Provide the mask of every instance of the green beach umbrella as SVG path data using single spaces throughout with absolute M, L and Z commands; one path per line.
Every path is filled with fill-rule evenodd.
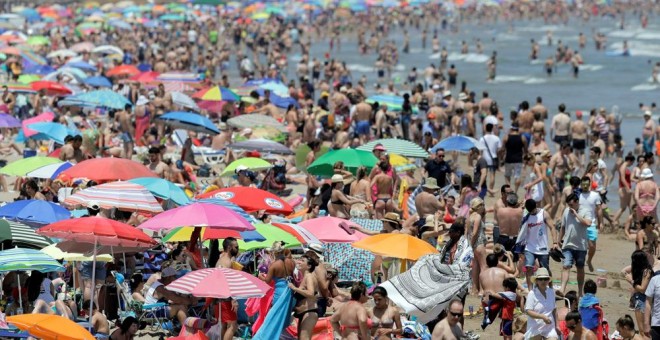
M 221 176 L 232 176 L 237 168 L 237 167 L 242 166 L 246 167 L 247 169 L 256 171 L 265 170 L 271 168 L 273 165 L 269 162 L 260 158 L 246 157 L 247 158 L 242 158 L 235 161 L 231 163 L 225 168 L 221 174 Z
M 193 4 L 204 5 L 213 5 L 217 6 L 218 5 L 223 4 L 226 2 L 223 0 L 193 0 L 192 2 Z
M 0 219 L 0 242 L 11 240 L 14 245 L 19 246 L 17 245 L 33 248 L 41 249 L 53 243 L 49 238 L 37 234 L 34 229 L 22 223 Z
M 45 166 L 58 163 L 62 163 L 62 161 L 56 158 L 51 157 L 37 156 L 21 159 L 10 163 L 6 166 L 0 169 L 1 174 L 16 176 L 24 176 L 28 173 L 35 170 Z
M 29 36 L 27 40 L 27 44 L 32 45 L 46 45 L 50 44 L 50 40 L 47 37 L 43 36 Z
M 338 150 L 332 150 L 322 156 L 317 158 L 308 168 L 307 170 L 310 174 L 317 175 L 328 178 L 331 177 L 334 173 L 333 167 L 336 162 L 342 161 L 346 169 L 355 175 L 357 170 L 361 166 L 365 166 L 369 172 L 377 163 L 379 161 L 372 152 L 353 149 L 342 149 Z
M 263 241 L 258 241 L 246 242 L 241 239 L 237 240 L 240 251 L 247 251 L 272 247 L 273 243 L 277 241 L 283 241 L 286 248 L 296 247 L 301 246 L 301 242 L 294 236 L 280 228 L 274 226 L 270 224 L 255 224 L 254 226 L 257 232 L 267 239 Z
M 36 81 L 40 80 L 41 78 L 40 76 L 32 74 L 22 74 L 24 75 L 20 75 L 18 79 L 18 82 L 24 84 L 29 84 Z

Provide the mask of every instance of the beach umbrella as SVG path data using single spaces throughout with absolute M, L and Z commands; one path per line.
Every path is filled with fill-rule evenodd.
M 283 83 L 273 82 L 268 82 L 257 86 L 261 89 L 268 90 L 282 97 L 289 97 L 289 88 L 285 85 Z
M 249 242 L 266 240 L 267 239 L 255 230 L 239 232 L 238 231 L 204 227 L 197 227 L 193 228 L 189 227 L 177 227 L 168 232 L 161 240 L 161 242 L 187 242 L 191 240 L 193 232 L 197 228 L 201 228 L 201 232 L 200 234 L 202 241 L 213 239 L 224 239 L 231 237 Z
M 377 144 L 381 144 L 387 151 L 389 153 L 394 153 L 405 157 L 418 158 L 425 158 L 429 157 L 429 153 L 417 144 L 413 142 L 403 139 L 388 138 L 386 139 L 380 139 L 372 141 L 357 148 L 359 150 L 363 150 L 371 152 Z
M 198 108 L 199 109 L 204 110 L 215 113 L 221 113 L 224 107 L 228 102 L 222 101 L 213 101 L 199 100 L 196 104 Z
M 156 177 L 144 177 L 131 179 L 127 182 L 135 183 L 144 187 L 153 195 L 164 200 L 169 200 L 178 205 L 182 205 L 190 203 L 190 200 L 181 187 L 167 180 Z
M 351 226 L 359 226 L 357 223 L 339 218 L 326 216 L 303 221 L 297 225 L 305 229 L 313 235 L 317 239 L 322 242 L 331 242 L 335 243 L 352 242 L 358 241 L 366 237 L 366 235 L 352 229 Z
M 21 127 L 22 125 L 20 120 L 9 114 L 5 113 L 0 113 L 0 128 L 14 128 Z
M 0 218 L 20 222 L 32 226 L 38 226 L 70 219 L 70 212 L 61 206 L 51 202 L 40 200 L 31 199 L 29 200 L 21 200 L 9 203 L 4 206 L 0 207 Z
M 32 178 L 51 179 L 55 179 L 61 172 L 73 166 L 73 164 L 69 162 L 63 162 L 59 163 L 56 163 L 44 166 L 29 172 L 24 176 Z
M 51 112 L 44 112 L 34 117 L 22 120 L 22 131 L 25 137 L 31 137 L 34 135 L 38 134 L 38 132 L 30 129 L 27 126 L 39 122 L 53 122 L 55 115 Z
M 415 237 L 406 234 L 398 233 L 389 233 L 385 234 L 380 234 L 367 237 L 359 241 L 352 243 L 353 247 L 369 251 L 375 254 L 387 257 L 391 257 L 416 261 L 422 256 L 437 253 L 437 249 L 427 242 Z
M 21 54 L 21 50 L 15 47 L 2 47 L 4 48 L 0 48 L 0 53 L 2 53 L 8 55 L 20 56 Z
M 109 209 L 116 208 L 120 210 L 137 212 L 158 213 L 164 210 L 156 199 L 144 186 L 129 182 L 119 181 L 121 182 L 111 182 L 98 185 L 81 190 L 66 198 L 63 203 L 71 206 L 80 205 L 86 207 L 88 203 L 93 201 L 98 204 L 100 208 Z
M 33 64 L 29 64 L 24 67 L 24 73 L 29 75 L 36 76 L 34 75 L 43 76 L 49 74 L 56 71 L 52 66 L 46 65 Z M 34 81 L 39 80 L 38 78 Z M 19 76 L 19 80 L 20 82 L 20 78 Z
M 224 199 L 237 205 L 249 213 L 251 212 L 262 211 L 273 214 L 280 214 L 287 215 L 293 213 L 293 207 L 289 204 L 277 196 L 267 191 L 256 188 L 248 187 L 230 187 L 216 190 L 197 196 L 201 199 L 208 198 Z
M 471 137 L 459 135 L 455 136 L 447 137 L 432 147 L 431 152 L 434 153 L 440 148 L 442 148 L 446 151 L 450 151 L 469 152 L 471 148 L 475 147 L 481 150 L 485 150 L 485 146 L 479 141 Z
M 31 94 L 36 93 L 29 85 L 18 83 L 3 83 L 2 86 L 7 86 L 9 91 L 13 93 L 24 93 Z
M 17 246 L 41 249 L 53 243 L 49 238 L 36 234 L 35 230 L 27 225 L 17 222 L 0 219 L 0 242 L 7 241 L 11 241 L 13 245 Z
M 29 36 L 26 42 L 29 45 L 48 45 L 50 44 L 50 40 L 47 37 L 43 36 Z
M 4 167 L 0 169 L 0 173 L 2 174 L 14 176 L 26 176 L 27 173 L 48 165 L 62 163 L 62 161 L 56 158 L 51 157 L 37 156 L 32 157 L 19 159 L 10 163 Z
M 39 91 L 44 90 L 47 95 L 54 96 L 62 96 L 69 95 L 73 92 L 69 88 L 59 83 L 46 80 L 36 81 L 31 83 L 30 85 L 35 91 Z
M 41 272 L 64 271 L 64 268 L 61 264 L 51 257 L 35 249 L 17 248 L 1 251 L 0 252 L 0 272 L 19 271 L 31 271 L 33 270 Z M 18 277 L 19 305 L 21 309 L 23 309 L 20 279 L 19 275 Z
M 92 65 L 87 62 L 80 60 L 79 61 L 75 61 L 69 62 L 64 65 L 65 67 L 76 68 L 84 71 L 91 72 L 96 72 L 97 68 L 93 65 Z
M 241 251 L 248 251 L 272 247 L 273 243 L 277 241 L 281 241 L 284 242 L 286 248 L 298 247 L 302 245 L 302 242 L 298 240 L 295 236 L 283 229 L 274 226 L 270 224 L 255 224 L 254 226 L 259 234 L 263 236 L 264 240 L 259 240 L 251 241 L 244 238 L 238 240 L 238 246 Z
M 95 338 L 90 332 L 80 325 L 64 317 L 58 315 L 44 314 L 21 314 L 7 317 L 6 321 L 21 330 L 26 331 L 32 336 L 42 339 L 84 340 L 95 340 Z
M 237 167 L 241 166 L 245 167 L 249 170 L 258 171 L 264 170 L 272 168 L 272 164 L 264 159 L 252 157 L 245 157 L 232 162 L 225 168 L 221 174 L 221 176 L 230 176 L 234 175 Z
M 291 155 L 295 153 L 284 145 L 267 139 L 259 138 L 257 139 L 252 139 L 244 141 L 237 142 L 229 145 L 226 147 L 235 150 L 254 150 L 259 152 L 286 155 Z
M 141 73 L 137 68 L 135 65 L 121 65 L 113 68 L 107 72 L 106 71 L 106 76 L 112 77 L 115 76 L 120 76 L 129 77 L 137 75 Z
M 388 155 L 390 164 L 394 167 L 397 172 L 401 172 L 415 169 L 418 167 L 416 164 L 412 163 L 406 158 L 402 156 L 398 155 L 394 153 L 389 153 Z
M 39 250 L 52 258 L 59 260 L 68 261 L 92 261 L 94 257 L 79 253 L 75 253 L 67 252 L 63 251 L 57 247 L 57 244 L 51 244 Z M 101 254 L 96 256 L 96 261 L 105 262 L 112 262 L 113 260 L 112 255 L 106 254 Z
M 145 83 L 155 81 L 156 79 L 160 74 L 160 73 L 153 71 L 149 71 L 145 72 L 142 72 L 133 76 L 132 76 L 128 79 L 142 83 Z
M 196 202 L 188 205 L 178 207 L 161 213 L 141 224 L 138 228 L 142 229 L 155 231 L 162 230 L 170 230 L 177 227 L 184 227 L 188 226 L 195 227 L 201 227 L 222 228 L 230 230 L 242 231 L 255 230 L 249 221 L 230 209 L 216 204 Z
M 53 72 L 48 74 L 42 78 L 42 80 L 55 81 L 61 77 L 70 79 L 69 83 L 74 84 L 82 84 L 88 76 L 82 70 L 74 68 L 64 67 Z
M 333 167 L 336 162 L 341 161 L 344 163 L 346 169 L 354 174 L 356 174 L 357 169 L 362 166 L 365 166 L 369 172 L 378 162 L 378 158 L 376 158 L 372 152 L 362 150 L 350 149 L 341 149 L 337 150 L 332 150 L 317 158 L 306 170 L 311 174 L 327 177 L 331 177 L 334 173 Z
M 292 235 L 302 244 L 321 243 L 312 233 L 296 224 L 290 223 L 279 223 L 273 222 L 272 225 L 283 230 Z
M 274 118 L 273 117 L 261 114 L 244 114 L 228 119 L 227 124 L 231 126 L 243 129 L 248 128 L 253 128 L 261 126 L 266 126 L 273 127 L 277 129 L 282 132 L 287 132 L 286 126 L 281 123 Z
M 169 82 L 200 82 L 199 74 L 190 72 L 167 72 L 159 75 L 156 80 L 160 81 Z
M 198 297 L 205 297 L 222 299 L 233 298 L 238 299 L 255 298 L 264 296 L 271 288 L 269 285 L 249 273 L 228 268 L 206 268 L 190 272 L 169 284 L 165 288 L 171 291 L 182 294 L 191 295 Z
M 34 74 L 23 74 L 18 77 L 17 81 L 22 84 L 29 84 L 40 80 L 42 78 L 38 75 Z
M 67 105 L 91 107 L 100 107 L 112 109 L 124 109 L 126 105 L 132 105 L 126 97 L 109 89 L 101 89 L 70 96 L 63 100 Z
M 90 42 L 82 42 L 80 43 L 75 44 L 69 48 L 71 49 L 69 50 L 75 51 L 73 52 L 81 53 L 85 51 L 90 52 L 94 49 L 95 45 Z
M 186 108 L 197 111 L 199 110 L 199 108 L 197 104 L 191 97 L 185 94 L 180 92 L 175 91 L 170 93 L 171 95 L 172 100 L 173 104 L 177 105 L 181 107 Z
M 227 1 L 225 0 L 192 0 L 193 5 L 194 4 L 201 5 L 210 5 L 215 6 L 224 4 Z
M 119 55 L 123 57 L 124 55 L 123 50 L 120 48 L 116 46 L 110 45 L 103 45 L 96 47 L 91 50 L 92 53 L 104 55 L 111 55 L 115 54 Z
M 31 138 L 38 139 L 52 140 L 60 144 L 65 144 L 64 140 L 67 135 L 76 135 L 79 133 L 77 131 L 73 131 L 69 129 L 65 126 L 59 123 L 49 122 L 36 122 L 27 126 L 32 130 L 38 132 L 38 137 L 32 135 Z
M 202 100 L 211 101 L 231 101 L 229 102 L 237 101 L 241 98 L 230 89 L 218 86 L 214 86 L 209 88 L 201 90 L 192 95 L 193 98 Z
M 157 119 L 164 120 L 167 125 L 177 128 L 182 128 L 187 130 L 211 134 L 217 134 L 221 132 L 210 119 L 199 114 L 188 112 L 174 111 L 162 115 Z
M 115 181 L 120 180 L 124 181 L 141 177 L 158 177 L 145 166 L 140 163 L 130 160 L 122 158 L 96 158 L 94 159 L 85 160 L 62 172 L 62 174 L 73 178 L 86 178 L 98 182 Z
M 132 28 L 132 26 L 128 23 L 124 21 L 115 19 L 108 21 L 108 25 L 111 26 L 121 29 L 127 30 L 131 30 Z
M 84 83 L 90 86 L 99 87 L 105 87 L 109 88 L 113 86 L 110 80 L 105 77 L 101 76 L 92 76 L 87 78 L 84 81 Z
M 60 49 L 55 51 L 48 53 L 46 57 L 49 58 L 68 58 L 75 57 L 79 54 L 69 49 Z

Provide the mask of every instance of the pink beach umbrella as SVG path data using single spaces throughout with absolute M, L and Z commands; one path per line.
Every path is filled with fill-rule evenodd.
M 28 128 L 28 125 L 41 122 L 52 122 L 55 116 L 53 112 L 45 112 L 36 116 L 22 121 L 22 126 L 25 137 L 30 137 L 37 134 L 38 132 Z
M 206 297 L 222 299 L 233 298 L 254 298 L 264 296 L 271 288 L 268 284 L 248 273 L 228 268 L 207 268 L 190 272 L 166 286 L 166 289 L 181 294 L 189 294 L 198 297 Z
M 198 202 L 172 209 L 159 214 L 145 222 L 141 224 L 138 228 L 152 231 L 169 230 L 178 227 L 201 227 L 220 228 L 228 230 L 243 231 L 255 230 L 254 226 L 249 223 L 246 219 L 230 209 L 216 204 Z
M 299 223 L 298 225 L 308 231 L 321 242 L 329 242 L 338 243 L 358 241 L 368 236 L 359 232 L 358 232 L 351 228 L 351 226 L 360 226 L 353 222 L 339 218 L 333 217 L 319 217 Z

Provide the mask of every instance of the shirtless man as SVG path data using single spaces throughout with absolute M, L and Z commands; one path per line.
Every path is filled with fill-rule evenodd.
M 132 116 L 132 106 L 126 103 L 124 110 L 117 111 L 115 115 L 115 119 L 119 124 L 120 138 L 123 143 L 123 147 L 125 158 L 132 159 L 134 144 L 133 136 L 135 135 L 135 130 L 133 124 L 131 124 Z
M 521 111 L 518 116 L 518 123 L 520 132 L 528 141 L 532 141 L 532 129 L 534 122 L 534 115 L 529 109 L 529 104 L 525 101 L 521 103 Z
M 82 141 L 82 136 L 78 135 L 71 138 L 70 143 L 65 144 L 61 149 L 60 156 L 60 160 L 64 161 L 68 161 L 74 163 L 78 163 L 84 160 L 84 155 L 81 149 Z
M 273 104 L 271 102 L 269 97 L 270 95 L 269 91 L 265 91 L 265 96 L 262 102 L 262 106 L 258 109 L 254 111 L 253 112 L 253 113 L 260 114 L 264 114 L 272 117 L 281 122 L 283 118 L 278 108 Z
M 370 187 L 376 187 L 376 199 L 374 207 L 375 213 L 375 218 L 378 219 L 382 218 L 387 212 L 392 212 L 394 209 L 394 205 L 392 196 L 393 194 L 393 187 L 394 183 L 393 178 L 386 173 L 388 169 L 388 164 L 381 161 L 378 165 L 382 171 L 372 178 Z
M 542 96 L 541 98 L 540 96 L 536 98 L 536 103 L 530 110 L 533 114 L 537 113 L 541 115 L 542 119 L 542 120 L 546 120 L 548 116 L 548 111 L 546 107 L 542 104 Z
M 365 144 L 370 138 L 370 132 L 371 127 L 370 121 L 371 119 L 372 109 L 371 105 L 365 102 L 359 102 L 355 107 L 354 119 L 356 123 L 356 132 L 360 138 L 361 144 Z
M 161 178 L 165 178 L 169 169 L 169 168 L 160 158 L 160 151 L 158 147 L 151 147 L 148 152 L 149 162 L 148 168 L 154 173 Z
M 507 251 L 511 251 L 515 245 L 517 236 L 520 228 L 523 215 L 523 211 L 518 205 L 518 197 L 513 191 L 506 194 L 505 206 L 496 209 L 495 220 L 499 228 L 499 234 L 496 243 L 502 244 Z M 517 261 L 517 254 L 514 254 L 514 261 Z M 497 203 L 501 203 L 499 199 Z
M 153 103 L 155 107 L 157 117 L 167 112 L 171 109 L 172 105 L 172 98 L 170 93 L 165 91 L 164 84 L 160 83 L 153 99 Z M 164 125 L 163 121 L 159 120 L 157 121 L 158 133 L 158 138 L 162 137 L 164 134 Z
M 232 298 L 221 302 L 221 311 L 223 335 L 223 340 L 231 340 L 238 327 L 237 324 L 237 314 L 238 302 Z M 216 265 L 216 268 L 232 268 L 233 259 L 238 255 L 239 251 L 237 240 L 232 237 L 228 237 L 222 242 L 223 250 Z
M 582 111 L 576 111 L 576 120 L 571 121 L 569 130 L 571 135 L 572 144 L 573 150 L 581 165 L 585 162 L 585 153 L 587 138 L 587 126 L 582 119 Z
M 489 97 L 489 93 L 485 90 L 482 94 L 482 99 L 479 101 L 478 106 L 478 110 L 480 117 L 486 117 L 490 112 L 490 108 L 492 103 L 492 99 L 490 98 Z
M 452 299 L 449 303 L 447 310 L 447 316 L 437 324 L 433 330 L 432 336 L 432 340 L 456 340 L 461 339 L 465 336 L 461 325 L 460 320 L 464 312 L 464 307 L 462 302 L 458 299 Z
M 214 150 L 224 150 L 227 144 L 231 143 L 232 135 L 232 131 L 226 123 L 219 123 L 219 128 L 221 131 L 221 133 L 213 137 L 211 147 Z
M 594 332 L 586 328 L 582 324 L 582 319 L 580 313 L 577 311 L 572 311 L 565 315 L 565 323 L 567 328 L 571 331 L 568 337 L 568 340 L 596 340 L 597 338 Z
M 644 119 L 645 123 L 644 124 L 642 133 L 643 143 L 643 149 L 644 153 L 653 153 L 654 142 L 655 132 L 656 128 L 655 123 L 652 118 L 652 112 L 648 110 L 644 112 Z
M 479 279 L 481 290 L 479 293 L 484 295 L 483 297 L 482 304 L 487 304 L 489 297 L 483 292 L 494 292 L 496 293 L 504 291 L 503 283 L 504 279 L 512 276 L 503 269 L 498 267 L 498 256 L 495 254 L 490 254 L 486 256 L 486 263 L 488 267 L 479 274 Z
M 552 139 L 555 143 L 555 148 L 558 149 L 560 145 L 565 141 L 569 141 L 570 129 L 571 123 L 571 119 L 569 115 L 565 112 L 566 108 L 563 103 L 558 106 L 559 112 L 553 117 L 551 126 L 550 130 L 550 134 Z

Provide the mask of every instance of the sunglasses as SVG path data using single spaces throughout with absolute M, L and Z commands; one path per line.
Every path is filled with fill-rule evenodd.
M 548 281 L 551 279 L 547 278 L 537 278 L 536 281 Z
M 464 314 L 462 312 L 456 313 L 450 311 L 449 314 L 453 316 L 454 317 L 460 317 Z
M 443 154 L 441 155 L 437 155 L 437 157 L 442 158 L 446 156 Z
M 571 330 L 575 329 L 577 325 L 578 324 L 571 324 L 573 325 L 566 324 L 566 327 Z

